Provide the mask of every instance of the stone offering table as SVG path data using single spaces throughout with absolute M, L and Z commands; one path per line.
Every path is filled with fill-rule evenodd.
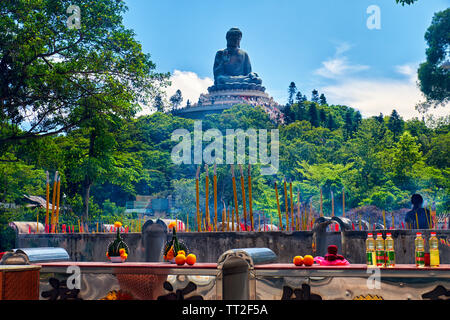
M 274 264 L 249 265 L 247 280 L 241 281 L 233 291 L 243 290 L 248 291 L 247 297 L 251 300 L 370 300 L 376 299 L 397 300 L 447 299 L 450 295 L 450 265 L 442 265 L 438 268 L 417 268 L 413 265 L 398 265 L 393 268 L 368 268 L 363 263 L 346 266 L 324 266 L 298 267 L 291 264 Z M 40 299 L 58 298 L 94 300 L 105 298 L 113 292 L 121 292 L 121 297 L 146 300 L 161 299 L 221 300 L 226 284 L 225 277 L 233 272 L 233 268 L 242 273 L 242 264 L 234 264 L 226 273 L 220 263 L 198 263 L 193 266 L 186 265 L 180 266 L 168 263 L 135 263 L 60 262 L 41 264 L 41 278 Z M 70 290 L 67 287 L 67 279 L 74 274 L 73 269 L 78 267 L 81 274 L 80 291 Z

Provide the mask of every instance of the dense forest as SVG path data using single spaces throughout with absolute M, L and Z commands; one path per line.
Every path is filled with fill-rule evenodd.
M 324 195 L 324 213 L 330 213 L 330 191 L 338 200 L 344 189 L 348 208 L 371 205 L 388 211 L 410 206 L 409 201 L 411 194 L 420 192 L 429 203 L 436 202 L 437 212 L 448 212 L 450 207 L 449 191 L 449 149 L 450 143 L 449 118 L 437 118 L 403 120 L 394 109 L 391 115 L 363 118 L 354 108 L 305 100 L 301 99 L 284 108 L 286 123 L 281 125 L 272 122 L 262 108 L 243 105 L 237 105 L 221 114 L 207 116 L 203 123 L 203 130 L 218 128 L 225 136 L 225 130 L 256 128 L 278 129 L 280 138 L 280 170 L 276 176 L 261 176 L 257 165 L 252 166 L 254 207 L 276 215 L 276 205 L 273 185 L 275 181 L 292 180 L 295 191 L 299 190 L 303 202 L 312 198 L 313 204 L 317 207 L 320 187 Z M 186 214 L 195 215 L 195 165 L 174 165 L 171 159 L 171 151 L 176 142 L 171 139 L 174 129 L 184 128 L 193 133 L 194 120 L 177 117 L 170 114 L 156 112 L 154 114 L 112 123 L 89 130 L 76 130 L 64 135 L 11 144 L 0 159 L 0 203 L 21 203 L 24 194 L 45 196 L 45 171 L 52 173 L 57 170 L 61 173 L 65 206 L 72 208 L 63 214 L 63 219 L 73 222 L 83 215 L 82 193 L 85 174 L 88 171 L 93 183 L 90 191 L 89 220 L 114 218 L 123 213 L 126 201 L 134 200 L 136 195 L 173 196 L 179 210 L 174 214 L 184 220 Z M 228 205 L 232 204 L 231 174 L 229 165 L 218 165 L 218 199 Z M 205 172 L 203 167 L 201 177 L 202 195 L 204 195 Z M 94 147 L 90 146 L 90 137 L 93 129 L 96 137 Z M 337 215 L 342 210 L 336 205 Z M 238 202 L 242 205 L 240 192 Z

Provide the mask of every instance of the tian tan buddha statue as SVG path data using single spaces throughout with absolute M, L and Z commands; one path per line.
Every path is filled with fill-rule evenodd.
M 216 53 L 213 70 L 214 70 L 215 87 L 218 89 L 233 88 L 238 88 L 245 89 L 250 88 L 254 89 L 265 90 L 261 86 L 262 81 L 256 73 L 252 72 L 251 64 L 248 55 L 244 50 L 240 49 L 240 42 L 242 38 L 242 32 L 237 28 L 232 28 L 226 33 L 227 49 L 220 50 Z

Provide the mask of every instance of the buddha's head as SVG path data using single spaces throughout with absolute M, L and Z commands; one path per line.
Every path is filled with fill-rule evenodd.
M 240 46 L 240 42 L 242 38 L 242 33 L 239 28 L 232 28 L 227 32 L 226 37 L 227 43 L 227 47 L 232 47 L 239 48 Z

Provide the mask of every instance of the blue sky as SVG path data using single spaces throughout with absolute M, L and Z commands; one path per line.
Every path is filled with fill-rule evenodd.
M 248 52 L 253 68 L 262 78 L 268 93 L 282 104 L 286 103 L 288 86 L 291 81 L 295 82 L 300 91 L 309 97 L 314 88 L 326 94 L 329 103 L 349 105 L 360 110 L 365 117 L 381 112 L 390 113 L 395 107 L 405 119 L 417 115 L 413 107 L 421 98 L 415 83 L 418 64 L 425 60 L 426 45 L 424 35 L 435 12 L 449 8 L 450 0 L 420 0 L 412 6 L 397 5 L 394 0 L 277 0 L 230 0 L 224 1 L 202 0 L 157 0 L 127 0 L 129 10 L 125 16 L 125 25 L 135 31 L 144 51 L 150 53 L 160 72 L 171 72 L 173 85 L 166 91 L 169 96 L 177 89 L 181 89 L 185 98 L 195 99 L 211 85 L 213 60 L 216 51 L 226 46 L 225 33 L 231 27 L 239 27 L 243 33 L 241 48 Z M 367 21 L 372 14 L 366 11 L 371 4 L 380 7 L 381 30 L 367 28 Z M 446 109 L 434 110 L 435 114 L 448 114 L 448 105 Z

